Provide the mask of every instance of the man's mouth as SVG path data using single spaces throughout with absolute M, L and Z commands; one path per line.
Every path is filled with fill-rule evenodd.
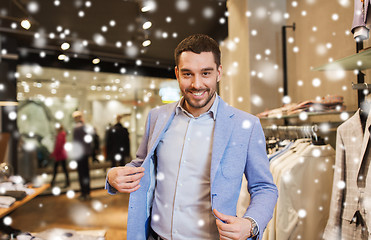
M 194 90 L 189 90 L 187 91 L 195 97 L 200 97 L 204 95 L 207 91 L 207 90 L 208 89 L 198 90 L 192 89 Z
M 201 96 L 204 92 L 205 91 L 201 92 L 193 92 L 192 94 L 197 96 Z

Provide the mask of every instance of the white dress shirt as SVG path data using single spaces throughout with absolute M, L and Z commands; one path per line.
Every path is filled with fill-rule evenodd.
M 151 221 L 151 227 L 158 235 L 165 239 L 179 240 L 184 239 L 218 239 L 219 237 L 214 215 L 212 213 L 210 194 L 210 169 L 214 127 L 218 102 L 218 98 L 214 98 L 216 99 L 209 111 L 196 118 L 182 108 L 185 99 L 182 99 L 176 109 L 175 116 L 156 149 L 157 153 L 157 171 L 155 195 L 152 208 Z

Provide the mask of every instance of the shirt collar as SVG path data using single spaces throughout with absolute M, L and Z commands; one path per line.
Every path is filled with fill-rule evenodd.
M 211 115 L 215 121 L 216 120 L 216 116 L 219 102 L 219 97 L 217 93 L 214 94 L 216 95 L 213 104 L 210 109 L 206 112 L 200 115 L 201 116 L 205 115 L 206 114 L 211 114 Z M 194 117 L 193 115 L 183 108 L 184 101 L 185 101 L 184 97 L 182 97 L 178 102 L 175 112 L 175 113 L 177 116 L 180 112 L 181 111 L 188 115 Z

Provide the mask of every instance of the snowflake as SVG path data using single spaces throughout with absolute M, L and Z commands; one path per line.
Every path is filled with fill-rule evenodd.
M 97 200 L 93 200 L 91 204 L 92 204 L 92 207 L 95 211 L 100 212 L 102 211 L 104 206 L 103 206 L 102 202 L 101 202 Z
M 321 156 L 321 150 L 319 149 L 314 149 L 312 152 L 312 156 L 314 157 L 318 157 Z
M 67 198 L 71 199 L 74 198 L 75 194 L 76 193 L 72 190 L 68 190 L 66 193 Z
M 61 191 L 60 187 L 53 187 L 52 189 L 52 193 L 55 197 L 56 196 L 60 195 Z
M 203 219 L 199 219 L 197 223 L 197 224 L 199 227 L 203 227 L 205 225 L 205 221 Z
M 165 174 L 161 172 L 158 172 L 156 176 L 156 179 L 160 181 L 163 181 L 165 178 Z
M 340 181 L 337 183 L 337 187 L 340 189 L 344 189 L 346 187 L 346 183 L 344 181 Z
M 12 224 L 12 218 L 10 216 L 6 216 L 3 220 L 4 225 L 8 226 Z
M 308 215 L 307 214 L 306 210 L 302 209 L 301 208 L 298 212 L 298 217 L 300 218 L 304 218 Z
M 158 222 L 160 220 L 160 216 L 158 214 L 154 214 L 152 217 L 152 219 L 154 222 Z
M 247 129 L 251 127 L 252 123 L 248 120 L 244 120 L 242 123 L 242 127 L 243 129 Z

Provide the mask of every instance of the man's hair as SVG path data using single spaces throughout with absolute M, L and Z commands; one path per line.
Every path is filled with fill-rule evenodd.
M 221 54 L 218 43 L 215 40 L 208 36 L 204 34 L 195 34 L 186 38 L 180 42 L 174 51 L 175 61 L 177 67 L 179 63 L 179 56 L 180 56 L 182 52 L 190 51 L 194 53 L 199 54 L 202 52 L 212 52 L 213 54 L 216 65 L 219 67 L 221 63 Z

